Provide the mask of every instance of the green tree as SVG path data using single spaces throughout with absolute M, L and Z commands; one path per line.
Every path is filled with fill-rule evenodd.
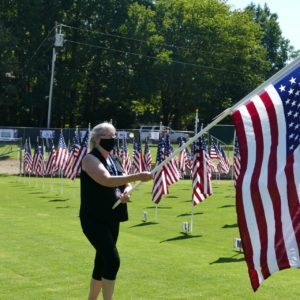
M 160 102 L 160 113 L 163 117 L 163 123 L 175 128 L 192 127 L 191 116 L 198 107 L 202 121 L 207 122 L 215 115 L 232 103 L 238 100 L 250 90 L 262 81 L 266 69 L 265 52 L 260 42 L 260 29 L 246 13 L 236 12 L 230 12 L 229 7 L 220 1 L 195 1 L 179 0 L 175 1 L 159 0 L 153 8 L 147 8 L 137 4 L 132 5 L 129 10 L 129 17 L 123 27 L 123 31 L 133 36 L 139 40 L 146 40 L 146 43 L 133 44 L 134 52 L 139 51 L 144 59 L 133 68 L 139 86 L 145 86 L 144 79 L 147 78 L 147 84 L 152 87 L 151 99 L 156 103 L 159 96 Z M 151 74 L 151 80 L 146 74 Z M 151 61 L 147 57 L 154 57 Z M 146 98 L 140 98 L 140 102 Z
M 283 37 L 281 29 L 279 24 L 278 17 L 277 13 L 272 13 L 266 3 L 262 6 L 258 4 L 257 7 L 253 2 L 250 5 L 246 7 L 245 11 L 252 17 L 254 21 L 260 25 L 263 34 L 262 39 L 262 43 L 267 51 L 267 59 L 270 65 L 270 68 L 266 75 L 266 79 L 275 73 L 285 66 L 286 62 L 291 58 L 295 57 L 296 54 L 294 50 L 294 47 L 290 45 L 290 41 Z

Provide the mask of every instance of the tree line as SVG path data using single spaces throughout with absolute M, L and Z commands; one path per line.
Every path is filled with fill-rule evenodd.
M 239 100 L 286 64 L 291 59 L 299 54 L 282 34 L 276 13 L 272 13 L 268 7 L 251 4 L 244 10 L 232 10 L 225 0 L 121 0 L 55 0 L 51 1 L 39 0 L 0 0 L 0 115 L 1 125 L 12 126 L 47 126 L 48 100 L 52 52 L 55 30 L 60 30 L 64 36 L 63 48 L 57 48 L 55 67 L 51 121 L 52 127 L 67 127 L 84 126 L 112 119 L 117 128 L 133 128 L 141 124 L 162 123 L 175 129 L 193 129 L 195 109 L 199 109 L 200 122 L 206 123 L 219 113 Z

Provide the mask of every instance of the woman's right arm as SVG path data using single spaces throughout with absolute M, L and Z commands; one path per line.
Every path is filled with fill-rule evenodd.
M 110 174 L 101 162 L 94 156 L 88 153 L 83 159 L 82 164 L 82 169 L 95 181 L 100 184 L 104 186 L 110 187 L 114 187 L 124 185 L 130 182 L 139 181 L 148 181 L 152 179 L 153 175 L 149 172 L 143 172 L 135 174 L 120 176 L 111 176 Z

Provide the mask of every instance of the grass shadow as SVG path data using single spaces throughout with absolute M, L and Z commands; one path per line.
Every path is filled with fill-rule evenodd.
M 224 205 L 220 207 L 217 208 L 224 208 L 235 207 L 235 205 Z
M 60 207 L 56 207 L 56 209 L 61 209 L 70 208 L 70 206 L 64 206 Z
M 234 255 L 231 257 L 221 257 L 215 261 L 210 263 L 210 265 L 220 263 L 229 263 L 240 262 L 245 261 L 245 258 L 244 257 L 238 258 L 234 258 L 237 256 L 243 253 L 239 252 L 238 253 Z
M 53 199 L 51 200 L 47 201 L 49 202 L 64 202 L 70 200 L 68 199 Z
M 189 239 L 202 237 L 202 235 L 193 235 L 181 232 L 181 235 L 177 236 L 173 238 L 167 239 L 160 242 L 161 243 L 165 242 L 174 241 Z
M 230 225 L 226 224 L 221 228 L 236 228 L 239 226 L 236 224 L 232 224 Z
M 167 196 L 164 198 L 178 198 L 178 196 Z
M 143 222 L 129 227 L 129 228 L 140 227 L 146 226 L 160 224 L 156 222 Z
M 185 214 L 181 214 L 176 217 L 179 217 L 190 216 L 193 214 L 191 213 L 183 213 Z M 204 213 L 202 212 L 196 212 L 198 213 L 194 213 L 194 215 L 199 215 Z
M 40 191 L 38 192 L 32 192 L 28 194 L 43 194 L 45 192 Z

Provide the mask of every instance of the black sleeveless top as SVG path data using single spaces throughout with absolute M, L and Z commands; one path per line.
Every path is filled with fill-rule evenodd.
M 115 221 L 120 222 L 128 220 L 128 216 L 127 205 L 122 203 L 114 209 L 111 208 L 117 200 L 117 189 L 123 192 L 126 186 L 114 187 L 108 187 L 101 185 L 96 182 L 82 169 L 80 178 L 81 186 L 81 194 L 80 217 L 83 221 L 83 219 L 87 220 L 92 219 L 100 221 L 115 222 Z M 109 165 L 105 159 L 99 151 L 95 147 L 90 153 L 99 159 L 100 161 L 112 176 L 117 175 L 122 175 L 124 172 L 122 165 L 120 161 L 117 157 L 111 157 L 114 165 Z

